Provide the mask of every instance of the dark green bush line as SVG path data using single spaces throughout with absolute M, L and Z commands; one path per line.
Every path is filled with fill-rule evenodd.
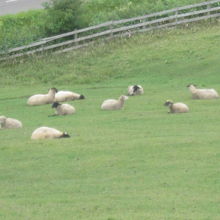
M 28 44 L 41 38 L 50 36 L 66 32 L 111 20 L 114 20 L 131 17 L 142 15 L 153 12 L 184 5 L 200 2 L 204 0 L 123 0 L 117 1 L 101 0 L 92 0 L 88 1 L 80 0 L 51 0 L 50 2 L 44 5 L 45 10 L 33 10 L 13 15 L 9 15 L 0 17 L 0 52 L 8 51 L 7 49 Z

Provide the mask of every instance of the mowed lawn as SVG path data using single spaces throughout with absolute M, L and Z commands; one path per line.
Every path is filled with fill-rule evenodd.
M 127 40 L 122 40 L 65 55 L 61 57 L 50 57 L 43 59 L 35 59 L 10 65 L 0 64 L 0 114 L 19 119 L 23 122 L 23 128 L 15 130 L 0 130 L 0 219 L 41 219 L 132 220 L 148 219 L 153 220 L 190 220 L 220 220 L 220 100 L 192 100 L 186 84 L 194 83 L 201 87 L 215 88 L 220 93 L 220 30 L 217 24 L 210 27 L 192 27 L 188 29 L 180 29 L 157 33 L 135 36 Z M 27 97 L 37 93 L 46 93 L 50 87 L 56 87 L 61 90 L 72 90 L 85 95 L 87 99 L 69 102 L 75 106 L 77 113 L 70 116 L 48 117 L 54 112 L 50 105 L 31 107 L 26 105 Z M 102 101 L 108 98 L 117 98 L 127 92 L 127 85 L 138 84 L 144 86 L 145 92 L 142 96 L 131 97 L 127 100 L 123 109 L 119 111 L 101 111 L 100 106 Z M 69 133 L 71 138 L 63 139 L 34 141 L 30 139 L 32 131 L 39 126 L 50 126 Z M 189 106 L 191 112 L 184 114 L 168 114 L 168 108 L 162 105 L 167 99 L 184 102 Z

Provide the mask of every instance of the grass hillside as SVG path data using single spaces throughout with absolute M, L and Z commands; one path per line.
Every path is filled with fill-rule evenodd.
M 0 130 L 1 143 L 0 148 L 0 202 L 1 206 L 0 219 L 73 219 L 98 220 L 181 219 L 205 219 L 216 220 L 220 218 L 219 209 L 220 177 L 219 170 L 220 152 L 219 148 L 220 140 L 219 112 L 220 100 L 192 100 L 186 85 L 192 82 L 200 87 L 212 87 L 220 92 L 219 58 L 220 32 L 218 24 L 200 26 L 193 26 L 189 29 L 175 29 L 149 34 L 136 35 L 129 39 L 119 40 L 78 51 L 56 56 L 50 56 L 43 58 L 35 57 L 15 63 L 0 63 L 0 114 L 19 119 L 23 122 L 24 128 L 15 130 Z M 27 97 L 33 94 L 46 92 L 51 87 L 71 90 L 84 94 L 87 99 L 71 102 L 77 110 L 76 115 L 60 117 L 47 117 L 54 112 L 49 105 L 32 107 L 26 105 Z M 100 106 L 103 100 L 109 98 L 116 98 L 127 92 L 127 85 L 140 84 L 146 89 L 144 95 L 129 98 L 121 111 L 101 111 Z M 68 139 L 33 141 L 29 137 L 35 128 L 43 125 L 50 126 L 67 132 L 72 136 Z M 186 114 L 167 114 L 168 109 L 162 105 L 166 99 L 184 102 L 189 106 L 190 112 Z

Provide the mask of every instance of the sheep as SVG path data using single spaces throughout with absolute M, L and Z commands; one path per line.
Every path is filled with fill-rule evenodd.
M 31 139 L 47 139 L 64 138 L 68 138 L 71 136 L 65 132 L 62 132 L 54 128 L 47 127 L 43 126 L 44 127 L 40 127 L 33 131 L 32 136 L 31 134 Z
M 59 102 L 70 101 L 78 99 L 85 99 L 85 96 L 71 91 L 60 91 L 56 93 L 55 98 L 55 102 Z
M 167 113 L 185 113 L 189 112 L 189 107 L 185 104 L 180 102 L 176 103 L 171 102 L 173 101 L 167 100 L 164 104 L 164 105 L 169 107 L 170 109 L 171 110 Z
M 122 108 L 124 104 L 125 100 L 129 99 L 128 98 L 128 97 L 123 95 L 121 96 L 120 96 L 118 100 L 112 99 L 105 100 L 102 104 L 101 107 L 102 110 L 118 110 Z
M 55 102 L 51 105 L 53 106 L 51 107 L 56 109 L 55 114 L 56 115 L 68 115 L 73 114 L 77 111 L 75 109 L 72 105 L 66 104 L 61 104 L 57 102 Z
M 190 92 L 191 92 L 193 100 L 194 99 L 212 99 L 219 98 L 219 95 L 215 89 L 197 89 L 195 85 L 191 84 L 186 87 L 188 87 Z
M 59 91 L 55 88 L 51 88 L 51 90 L 50 88 L 48 94 L 37 94 L 32 96 L 28 99 L 27 104 L 33 106 L 48 104 L 50 104 L 54 102 L 56 92 Z
M 16 119 L 12 118 L 8 118 L 4 116 L 0 116 L 0 129 L 15 128 L 22 128 L 22 122 Z
M 138 85 L 131 85 L 133 86 L 129 86 L 128 89 L 128 95 L 131 96 L 138 95 L 142 95 L 144 92 L 144 90 L 142 86 Z

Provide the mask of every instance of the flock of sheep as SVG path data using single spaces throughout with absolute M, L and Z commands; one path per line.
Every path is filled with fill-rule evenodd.
M 73 105 L 67 104 L 63 104 L 59 103 L 69 101 L 80 99 L 85 99 L 85 96 L 74 92 L 68 91 L 59 91 L 55 88 L 51 88 L 47 94 L 37 94 L 32 96 L 28 99 L 27 104 L 31 106 L 35 106 L 48 104 L 52 104 L 52 108 L 55 108 L 55 115 L 67 115 L 74 114 L 76 111 Z M 143 95 L 144 91 L 143 87 L 139 85 L 134 85 L 128 87 L 128 96 L 125 95 L 120 96 L 118 100 L 114 99 L 108 99 L 103 102 L 101 106 L 101 110 L 118 110 L 122 108 L 125 102 L 129 96 L 139 95 Z M 62 132 L 56 129 L 48 127 L 40 127 L 33 131 L 30 139 L 47 139 L 56 138 L 71 137 L 66 132 Z M 212 99 L 219 98 L 219 96 L 215 89 L 198 89 L 195 85 L 191 84 L 188 87 L 193 99 Z M 4 116 L 0 116 L 0 129 L 15 128 L 22 128 L 22 122 L 16 119 L 12 118 L 8 118 Z M 189 111 L 189 107 L 185 104 L 180 102 L 174 103 L 168 100 L 163 104 L 169 107 L 170 110 L 169 113 L 185 113 Z
M 188 87 L 190 92 L 191 92 L 193 100 L 194 99 L 214 99 L 219 98 L 219 95 L 215 89 L 200 89 L 196 88 L 196 86 L 192 84 L 191 84 L 186 87 Z M 179 103 L 174 103 L 171 101 L 167 100 L 164 104 L 164 105 L 169 107 L 170 108 L 170 112 L 168 113 L 185 113 L 189 111 L 189 107 L 186 104 L 178 102 Z

